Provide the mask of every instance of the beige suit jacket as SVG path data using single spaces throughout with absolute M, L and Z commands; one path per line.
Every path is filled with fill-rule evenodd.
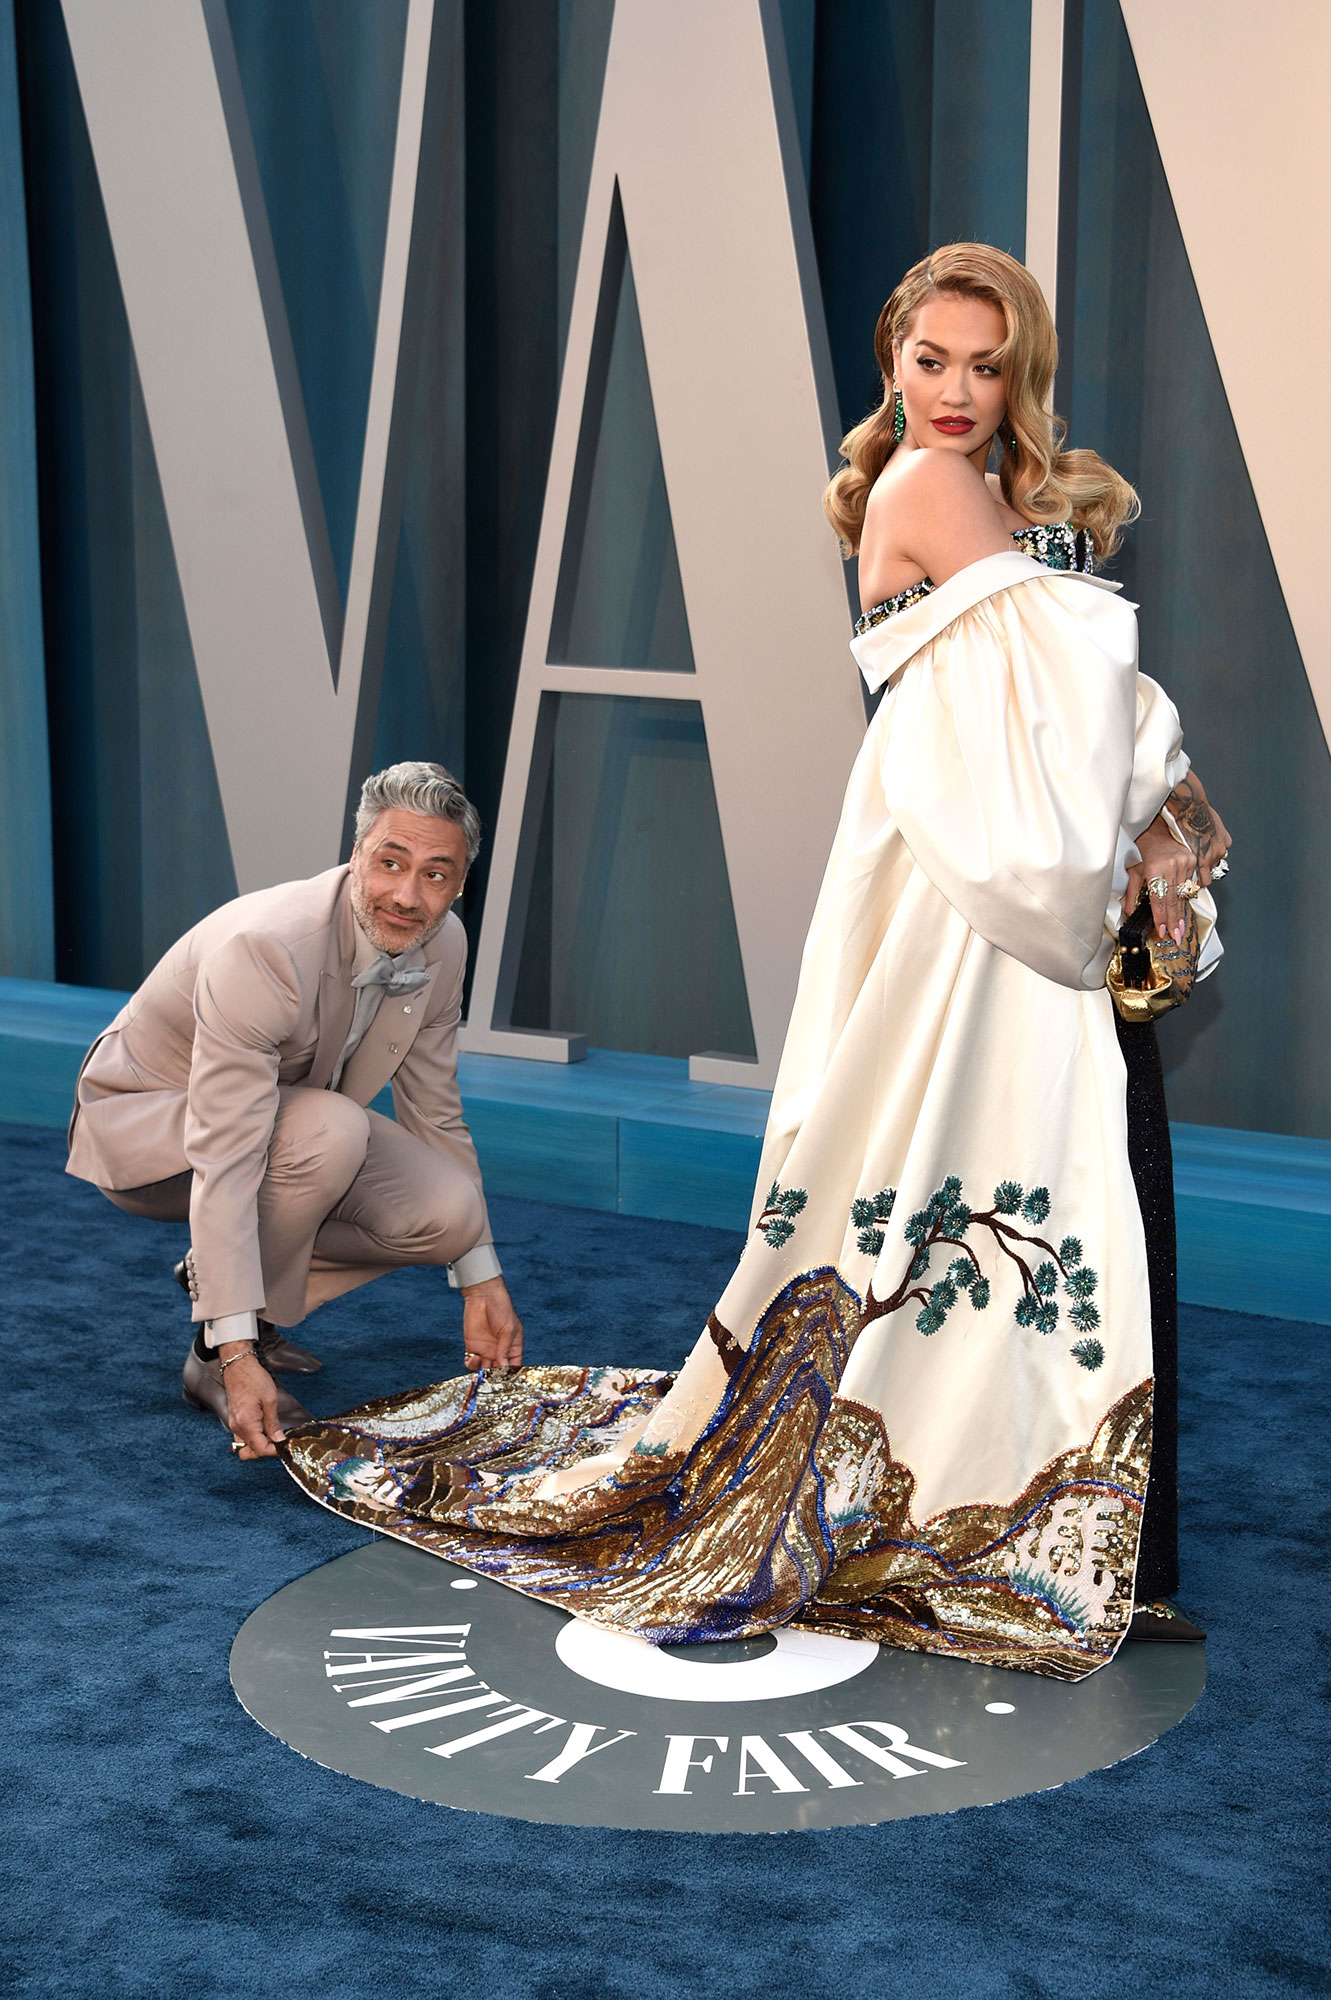
M 207 916 L 166 954 L 91 1049 L 79 1074 L 66 1171 L 110 1190 L 141 1187 L 192 1169 L 191 1232 L 199 1271 L 217 1275 L 218 1293 L 209 1315 L 262 1308 L 264 1293 L 257 1232 L 257 1201 L 283 1084 L 326 1089 L 352 1024 L 355 935 L 346 866 L 239 898 Z M 429 982 L 404 996 L 386 996 L 340 1079 L 339 1092 L 365 1106 L 391 1080 L 397 1122 L 406 1130 L 452 1159 L 481 1188 L 479 1165 L 461 1108 L 455 1060 L 467 948 L 464 927 L 452 913 L 423 952 Z M 493 1241 L 487 1219 L 477 1243 Z

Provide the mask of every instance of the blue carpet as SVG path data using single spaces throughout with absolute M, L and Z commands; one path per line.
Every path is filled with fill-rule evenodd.
M 187 1411 L 177 1397 L 186 1317 L 168 1270 L 184 1233 L 129 1219 L 62 1173 L 63 1147 L 53 1132 L 0 1127 L 4 1201 L 6 1619 L 2 1990 L 27 1995 L 259 1995 L 346 2000 L 377 1994 L 523 2000 L 653 2000 L 658 1996 L 927 1995 L 932 2000 L 1097 2000 L 1120 1994 L 1223 2000 L 1331 1992 L 1326 1918 L 1328 1725 L 1325 1421 L 1331 1352 L 1323 1329 L 1196 1308 L 1183 1311 L 1184 1604 L 1210 1628 L 1210 1689 L 1191 1718 L 1149 1752 L 1056 1792 L 947 1817 L 813 1835 L 693 1837 L 554 1828 L 449 1812 L 328 1774 L 269 1737 L 238 1708 L 226 1679 L 229 1642 L 251 1609 L 281 1585 L 364 1540 L 362 1532 L 312 1507 L 276 1467 L 243 1468 L 228 1456 L 219 1427 Z M 721 1231 L 497 1200 L 493 1220 L 534 1357 L 671 1365 L 686 1348 L 728 1274 L 737 1243 Z M 315 1324 L 328 1365 L 307 1400 L 326 1411 L 446 1372 L 457 1353 L 458 1308 L 432 1273 L 400 1273 L 324 1310 Z

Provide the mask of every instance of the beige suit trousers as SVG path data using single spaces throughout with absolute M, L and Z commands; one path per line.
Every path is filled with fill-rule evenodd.
M 258 1237 L 265 1293 L 264 1318 L 282 1327 L 294 1326 L 319 1305 L 397 1267 L 448 1264 L 475 1245 L 485 1221 L 482 1195 L 472 1178 L 450 1158 L 371 1109 L 335 1092 L 286 1085 L 279 1090 L 279 1107 L 258 1196 Z M 131 1189 L 102 1189 L 113 1203 L 129 1213 L 164 1220 L 188 1221 L 193 1174 L 187 1171 L 162 1181 Z

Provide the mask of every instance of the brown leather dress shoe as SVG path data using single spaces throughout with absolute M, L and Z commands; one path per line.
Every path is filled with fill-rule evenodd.
M 219 1363 L 215 1360 L 203 1360 L 192 1343 L 185 1362 L 182 1377 L 182 1395 L 187 1404 L 196 1409 L 211 1411 L 228 1432 L 226 1388 Z M 312 1416 L 279 1382 L 277 1386 L 277 1417 L 282 1428 L 288 1432 L 314 1420 Z
M 260 1358 L 271 1373 L 287 1373 L 310 1374 L 321 1371 L 323 1364 L 320 1358 L 287 1340 L 276 1327 L 261 1318 L 258 1322 L 258 1342 Z M 187 1259 L 181 1259 L 173 1268 L 173 1275 L 183 1290 L 192 1297 Z
M 285 1338 L 281 1330 L 264 1320 L 258 1319 L 258 1347 L 260 1360 L 271 1373 L 311 1374 L 320 1371 L 324 1365 L 320 1358 Z

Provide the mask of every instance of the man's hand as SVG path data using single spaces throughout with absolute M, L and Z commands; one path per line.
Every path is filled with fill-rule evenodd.
M 521 1364 L 523 1348 L 523 1330 L 501 1276 L 462 1288 L 464 1304 L 463 1319 L 464 1359 L 467 1369 L 516 1367 Z
M 285 1440 L 285 1432 L 277 1422 L 277 1386 L 274 1379 L 258 1360 L 253 1344 L 245 1342 L 227 1342 L 217 1350 L 218 1359 L 226 1362 L 232 1355 L 241 1357 L 224 1369 L 222 1378 L 227 1394 L 227 1421 L 234 1438 L 242 1441 L 242 1448 L 237 1455 L 243 1461 L 275 1455 L 275 1443 Z

